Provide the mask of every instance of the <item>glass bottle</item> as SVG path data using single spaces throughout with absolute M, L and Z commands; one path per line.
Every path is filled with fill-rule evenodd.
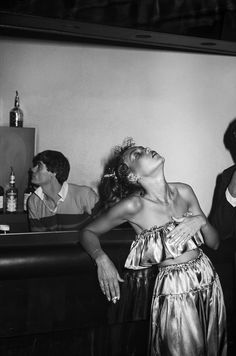
M 23 112 L 20 107 L 20 101 L 18 91 L 16 91 L 15 100 L 15 106 L 10 111 L 10 127 L 23 127 Z
M 5 225 L 0 225 L 0 234 L 5 234 L 10 231 L 10 227 L 11 226 L 7 225 L 3 224 Z
M 1 185 L 0 187 L 0 214 L 3 214 L 4 208 L 4 189 Z
M 23 205 L 23 209 L 26 214 L 27 210 L 27 202 L 29 197 L 34 191 L 34 187 L 32 183 L 31 184 L 32 172 L 30 169 L 28 172 L 28 183 L 26 189 L 24 190 Z
M 9 182 L 9 187 L 6 191 L 6 213 L 15 213 L 17 212 L 18 200 L 18 190 L 15 185 L 15 175 L 12 167 L 11 166 L 11 170 Z

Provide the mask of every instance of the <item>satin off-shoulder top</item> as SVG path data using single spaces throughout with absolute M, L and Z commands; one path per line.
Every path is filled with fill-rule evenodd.
M 172 243 L 171 238 L 167 238 L 167 234 L 175 228 L 179 224 L 172 220 L 163 225 L 158 227 L 154 226 L 149 229 L 146 229 L 137 234 L 135 240 L 131 243 L 130 251 L 125 263 L 125 267 L 129 269 L 141 269 L 146 268 L 159 263 L 167 259 L 171 259 L 175 258 L 179 256 L 185 252 L 195 249 L 204 243 L 203 237 L 200 231 L 199 231 L 190 239 L 184 244 L 180 244 L 177 246 Z M 191 215 L 191 213 L 187 213 L 186 215 Z

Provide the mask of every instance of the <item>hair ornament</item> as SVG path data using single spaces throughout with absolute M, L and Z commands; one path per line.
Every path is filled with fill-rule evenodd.
M 114 153 L 116 156 L 120 156 L 121 155 L 128 149 L 134 146 L 135 146 L 135 142 L 133 138 L 131 137 L 127 137 L 123 140 L 122 145 L 118 145 L 114 147 Z
M 117 180 L 117 177 L 115 172 L 114 169 L 112 173 L 107 173 L 102 177 L 107 178 L 115 178 L 113 179 Z
M 115 177 L 116 175 L 114 171 L 113 173 L 107 174 L 104 175 L 105 178 Z

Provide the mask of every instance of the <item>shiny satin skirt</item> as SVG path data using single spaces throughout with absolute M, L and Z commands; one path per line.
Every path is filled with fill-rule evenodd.
M 153 291 L 158 270 L 156 266 L 155 266 L 141 270 L 125 270 L 124 277 L 123 275 L 124 282 L 120 283 L 121 297 L 118 303 L 114 304 L 110 303 L 108 317 L 109 326 L 107 330 L 106 341 L 106 350 L 103 350 L 103 356 L 147 356 L 149 333 L 150 314 Z
M 116 305 L 112 304 L 111 303 L 109 311 L 109 323 L 113 323 L 129 321 L 145 320 L 149 320 L 153 291 L 158 271 L 157 265 L 147 268 L 139 270 L 130 270 L 126 269 L 123 277 L 124 281 L 123 283 L 120 283 L 120 288 L 121 296 L 119 301 Z
M 217 273 L 206 255 L 200 249 L 200 253 L 197 258 L 186 263 L 159 267 L 159 271 L 154 288 L 151 312 L 149 348 L 148 355 L 153 356 L 227 356 L 227 350 L 226 319 L 226 314 L 222 290 Z

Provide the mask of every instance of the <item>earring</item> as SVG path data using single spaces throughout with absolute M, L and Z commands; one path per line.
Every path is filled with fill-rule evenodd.
M 142 180 L 142 179 L 141 175 L 140 177 L 137 177 L 137 183 L 141 182 L 139 181 Z
M 138 181 L 138 177 L 133 173 L 129 173 L 128 178 L 130 182 L 135 183 Z

